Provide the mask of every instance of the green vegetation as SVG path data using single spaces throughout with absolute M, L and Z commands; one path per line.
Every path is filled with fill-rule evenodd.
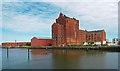
M 95 45 L 94 42 L 88 42 L 88 45 L 91 46 Z
M 19 48 L 30 48 L 32 46 L 19 46 Z
M 31 44 L 32 43 L 28 42 L 27 41 L 26 46 L 31 46 Z

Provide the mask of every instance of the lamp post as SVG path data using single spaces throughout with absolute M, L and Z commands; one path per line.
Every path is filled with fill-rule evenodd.
M 15 46 L 17 46 L 16 41 L 15 39 Z

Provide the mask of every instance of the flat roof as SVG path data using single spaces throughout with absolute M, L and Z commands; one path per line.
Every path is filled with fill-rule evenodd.
M 94 31 L 86 31 L 89 32 L 102 32 L 106 30 L 96 30 Z
M 34 37 L 32 38 L 43 39 L 51 39 L 53 38 L 47 37 Z

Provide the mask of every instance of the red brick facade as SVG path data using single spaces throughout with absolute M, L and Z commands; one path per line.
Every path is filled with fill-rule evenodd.
M 3 48 L 4 47 L 9 47 L 7 46 L 11 47 L 22 46 L 27 46 L 25 45 L 29 42 L 5 42 L 7 43 L 2 43 Z
M 79 30 L 80 43 L 80 45 L 83 45 L 85 41 L 86 42 L 87 37 L 86 39 L 87 31 L 85 30 Z
M 60 14 L 58 18 L 57 20 L 56 18 L 56 22 L 52 25 L 52 34 L 53 46 L 57 46 L 72 45 L 78 45 L 80 41 L 79 38 L 79 20 L 75 20 L 77 19 L 67 17 L 61 13 Z
M 118 45 L 120 45 L 120 41 L 119 40 Z
M 89 42 L 101 42 L 101 44 L 104 44 L 104 41 L 106 41 L 106 32 L 103 30 L 100 30 L 96 31 L 87 31 L 86 39 L 87 37 L 86 41 Z
M 31 40 L 31 46 L 33 47 L 46 46 L 51 46 L 52 44 L 52 39 L 41 38 L 33 37 Z
M 80 45 L 86 42 L 100 42 L 101 44 L 106 43 L 103 41 L 106 41 L 106 32 L 103 30 L 93 31 L 79 30 L 79 20 L 77 20 L 74 18 L 70 18 L 66 16 L 61 13 L 60 13 L 59 17 L 55 20 L 57 21 L 52 25 L 52 45 L 55 46 L 61 46 L 76 45 Z

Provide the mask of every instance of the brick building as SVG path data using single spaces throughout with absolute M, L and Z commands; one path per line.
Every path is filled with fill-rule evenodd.
M 55 23 L 52 24 L 52 45 L 55 46 L 61 46 L 76 45 L 80 45 L 86 42 L 86 43 L 91 42 L 95 42 L 95 44 L 101 44 L 101 45 L 106 43 L 106 32 L 103 30 L 92 31 L 82 30 L 80 29 L 79 31 L 79 20 L 78 20 L 74 18 L 70 18 L 66 16 L 61 13 L 60 14 L 58 18 L 57 18 Z
M 120 41 L 119 40 L 118 45 L 120 45 Z
M 86 34 L 87 36 L 87 31 L 85 30 L 79 30 L 79 35 L 80 43 L 79 41 L 80 45 L 83 45 L 86 41 L 87 43 L 86 38 L 87 40 Z
M 33 47 L 46 46 L 52 46 L 52 39 L 47 38 L 43 38 L 33 37 L 31 40 L 31 46 Z
M 93 42 L 97 45 L 98 45 L 102 44 L 100 45 L 106 44 L 106 32 L 103 30 L 99 30 L 95 31 L 87 31 L 86 38 L 86 42 Z
M 59 17 L 55 20 L 57 21 L 52 25 L 52 37 L 53 43 L 52 41 L 53 46 L 57 46 L 72 45 L 79 45 L 80 40 L 79 39 L 79 20 L 77 20 L 74 18 L 70 18 L 66 16 L 61 13 L 60 13 Z
M 26 46 L 27 43 L 31 43 L 29 42 L 4 42 L 6 43 L 2 43 L 2 47 L 15 47 L 22 46 Z

